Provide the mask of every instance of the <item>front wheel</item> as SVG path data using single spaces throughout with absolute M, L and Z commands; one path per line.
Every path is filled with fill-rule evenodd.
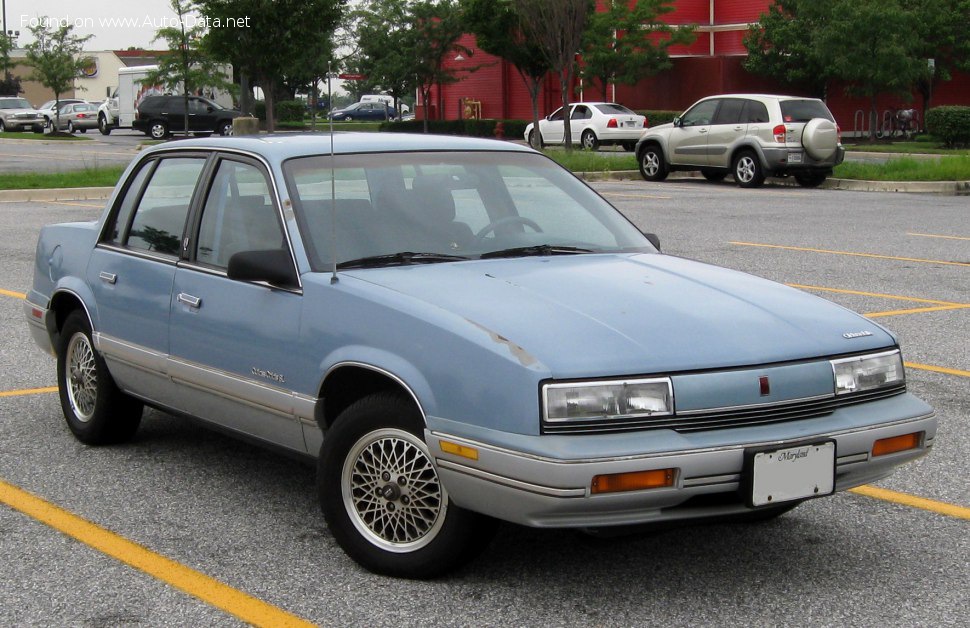
M 760 187 L 764 182 L 765 178 L 765 174 L 757 154 L 752 151 L 743 151 L 735 157 L 732 167 L 734 178 L 738 185 L 743 188 L 753 188 Z
M 74 134 L 76 130 L 73 121 L 69 121 L 68 124 L 67 129 L 69 133 Z
M 98 121 L 98 127 L 101 134 L 106 136 L 111 133 L 111 126 L 108 124 L 105 115 L 100 115 Z
M 588 150 L 596 150 L 599 144 L 598 140 L 595 134 L 592 130 L 588 129 L 581 134 L 581 144 L 583 149 Z
M 233 136 L 233 125 L 232 121 L 225 121 L 219 125 L 218 130 L 219 135 L 224 136 Z
M 544 143 L 542 140 L 541 134 L 534 130 L 529 132 L 529 145 L 533 148 L 537 150 L 544 148 Z
M 91 329 L 84 312 L 77 310 L 69 315 L 60 333 L 57 354 L 57 379 L 61 406 L 69 428 L 77 439 L 89 445 L 100 445 L 124 442 L 132 439 L 139 426 L 143 408 L 142 403 L 121 392 L 114 383 L 102 357 L 95 351 L 91 338 Z
M 638 160 L 638 164 L 641 175 L 645 180 L 650 181 L 657 182 L 665 180 L 668 174 L 669 170 L 664 158 L 662 150 L 655 145 L 649 145 L 641 151 Z
M 325 519 L 336 540 L 348 555 L 368 570 L 383 575 L 424 579 L 441 575 L 467 562 L 484 549 L 495 528 L 494 520 L 463 509 L 452 503 L 439 478 L 433 459 L 422 437 L 422 420 L 414 404 L 402 395 L 395 393 L 378 393 L 361 399 L 342 412 L 325 436 L 318 462 L 318 489 Z

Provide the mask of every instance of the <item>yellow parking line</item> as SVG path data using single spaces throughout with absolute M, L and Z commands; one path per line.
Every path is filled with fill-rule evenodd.
M 606 192 L 602 192 L 601 195 L 609 197 L 632 198 L 652 199 L 669 200 L 673 198 L 669 196 L 646 195 L 642 194 L 626 194 Z
M 966 371 L 962 370 L 936 366 L 910 362 L 904 362 L 904 365 L 908 368 L 933 372 L 957 376 L 970 378 L 970 371 Z
M 26 294 L 7 290 L 0 289 L 0 295 L 21 299 L 26 299 Z
M 240 619 L 255 626 L 314 626 L 305 620 L 279 608 L 233 588 L 200 572 L 167 558 L 12 485 L 0 480 L 0 502 L 111 557 L 131 566 Z
M 852 488 L 850 492 L 869 497 L 933 512 L 951 517 L 970 520 L 970 508 L 950 504 L 877 487 L 869 485 Z
M 863 314 L 869 318 L 875 318 L 889 316 L 902 315 L 940 311 L 963 309 L 970 308 L 970 305 L 953 305 L 951 306 L 940 306 L 924 308 L 918 308 L 897 310 L 871 313 Z
M 953 236 L 933 234 L 915 233 L 907 233 L 907 235 L 913 236 L 933 238 L 947 239 L 960 240 L 970 240 L 970 237 Z
M 788 283 L 787 285 L 798 289 L 864 296 L 914 302 L 946 306 L 966 306 L 970 305 L 952 302 L 889 294 L 850 290 L 807 285 Z
M 0 398 L 21 396 L 52 393 L 58 391 L 58 387 L 54 386 L 52 387 L 47 387 L 30 389 L 26 389 L 7 391 L 0 391 Z
M 869 258 L 932 264 L 970 267 L 970 263 L 904 257 L 865 253 L 799 247 L 746 242 L 730 241 L 729 244 L 741 246 L 755 247 L 818 253 Z
M 93 204 L 73 202 L 61 201 L 46 201 L 46 203 L 58 205 L 74 206 L 78 207 L 97 208 L 102 208 L 105 206 L 102 204 Z

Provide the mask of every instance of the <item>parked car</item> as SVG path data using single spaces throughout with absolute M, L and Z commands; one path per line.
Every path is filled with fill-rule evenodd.
M 316 459 L 322 512 L 338 544 L 365 568 L 392 576 L 429 577 L 455 568 L 486 547 L 497 518 L 529 526 L 591 528 L 715 517 L 773 518 L 810 499 L 881 479 L 932 448 L 938 426 L 933 409 L 908 392 L 898 340 L 882 326 L 826 300 L 764 279 L 660 253 L 656 236 L 644 235 L 603 198 L 559 165 L 528 147 L 493 140 L 404 134 L 350 134 L 192 139 L 148 148 L 128 166 L 99 221 L 46 226 L 40 234 L 25 312 L 32 337 L 56 358 L 60 403 L 71 433 L 88 445 L 128 441 L 136 434 L 145 404 L 202 420 L 243 437 Z
M 663 181 L 674 170 L 700 170 L 709 181 L 722 181 L 730 172 L 740 187 L 760 187 L 768 176 L 792 176 L 804 187 L 819 186 L 845 158 L 840 131 L 831 113 L 821 100 L 786 96 L 741 94 L 716 96 L 701 99 L 671 123 L 654 127 L 643 133 L 635 149 L 641 174 L 647 181 Z
M 394 120 L 397 116 L 396 110 L 392 107 L 386 105 L 386 103 L 378 101 L 372 101 L 370 102 L 360 102 L 332 111 L 331 116 L 334 121 L 375 120 Z
M 594 150 L 601 145 L 620 145 L 627 150 L 632 150 L 647 124 L 646 117 L 638 114 L 619 104 L 600 102 L 585 102 L 570 104 L 570 131 L 573 144 L 580 145 L 585 149 Z M 549 144 L 565 144 L 565 130 L 563 108 L 559 108 L 545 118 L 539 121 L 539 133 L 535 133 L 532 124 L 527 125 L 524 136 L 529 145 L 537 148 Z
M 145 133 L 154 139 L 163 139 L 175 131 L 182 131 L 185 127 L 185 99 L 183 95 L 146 96 L 137 107 L 135 119 L 132 124 L 132 128 Z M 212 133 L 227 136 L 232 134 L 232 120 L 243 114 L 237 110 L 227 109 L 207 98 L 196 96 L 188 96 L 188 127 L 190 132 L 197 136 L 206 136 Z
M 53 128 L 53 122 L 56 117 L 57 110 L 65 105 L 79 103 L 86 103 L 86 101 L 82 99 L 67 98 L 69 99 L 53 100 L 46 101 L 37 109 L 44 115 L 45 128 Z
M 42 113 L 34 108 L 26 99 L 18 97 L 0 97 L 0 132 L 8 131 L 19 131 L 30 129 L 36 133 L 44 133 L 44 119 Z
M 76 130 L 85 133 L 89 129 L 98 129 L 98 106 L 88 103 L 81 103 L 74 103 L 61 106 L 59 113 L 59 125 L 58 130 L 67 130 L 73 134 Z

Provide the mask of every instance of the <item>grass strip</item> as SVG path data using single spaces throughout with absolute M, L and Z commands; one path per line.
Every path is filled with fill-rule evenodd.
M 836 167 L 833 176 L 837 178 L 876 181 L 963 181 L 970 180 L 970 156 L 948 156 L 937 159 L 921 159 L 905 158 L 891 159 L 883 163 L 846 162 Z
M 83 170 L 52 173 L 26 173 L 0 174 L 0 190 L 19 189 L 38 189 L 92 187 L 110 187 L 115 185 L 124 170 L 123 166 L 117 167 L 108 167 L 88 168 Z
M 64 133 L 55 135 L 46 133 L 20 132 L 12 132 L 8 131 L 0 134 L 0 139 L 15 139 L 38 140 L 61 141 L 91 141 L 90 138 Z

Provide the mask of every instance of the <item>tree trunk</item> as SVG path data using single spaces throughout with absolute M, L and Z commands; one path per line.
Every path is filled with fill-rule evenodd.
M 566 151 L 572 151 L 572 143 L 570 119 L 569 104 L 569 84 L 571 81 L 571 70 L 564 70 L 560 75 L 561 97 L 563 112 L 564 136 L 564 145 Z
M 876 134 L 878 121 L 877 98 L 875 94 L 870 96 L 870 120 L 869 141 L 873 144 L 876 140 Z

